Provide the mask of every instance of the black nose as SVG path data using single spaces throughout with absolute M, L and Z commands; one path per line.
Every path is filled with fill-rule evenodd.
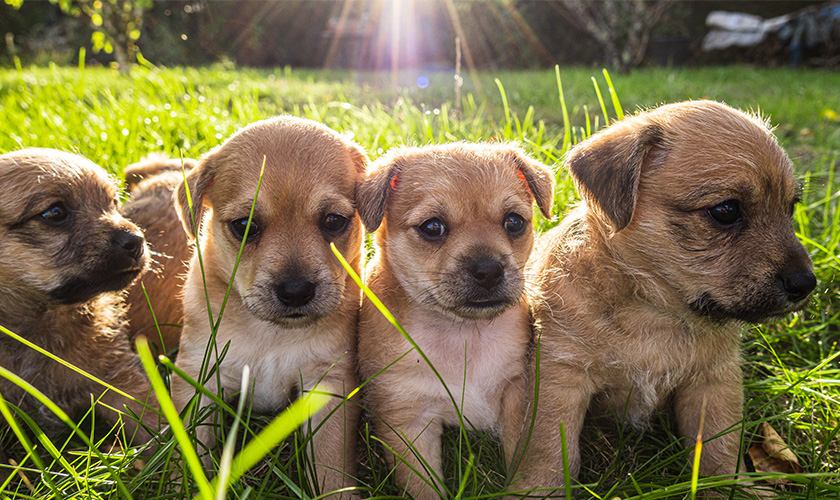
M 810 269 L 806 269 L 790 273 L 782 276 L 782 284 L 785 291 L 788 295 L 790 302 L 797 302 L 805 298 L 816 286 L 816 278 L 814 274 Z
M 482 259 L 474 261 L 470 266 L 469 270 L 476 283 L 485 289 L 489 290 L 499 284 L 503 277 L 504 273 L 504 269 L 502 265 L 499 261 L 492 259 Z
M 140 258 L 144 250 L 144 237 L 139 233 L 122 230 L 116 230 L 112 236 L 112 245 L 117 249 L 122 251 L 135 260 Z
M 311 301 L 315 294 L 316 285 L 310 281 L 296 280 L 288 280 L 290 281 L 281 282 L 277 287 L 275 292 L 279 300 L 285 305 L 289 307 L 300 307 Z

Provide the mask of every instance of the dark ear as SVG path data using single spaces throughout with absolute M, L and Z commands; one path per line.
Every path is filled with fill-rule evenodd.
M 520 150 L 517 150 L 514 161 L 518 169 L 535 199 L 537 205 L 544 217 L 551 218 L 551 209 L 553 204 L 555 181 L 554 175 L 551 168 L 535 160 Z
M 370 161 L 367 155 L 363 149 L 355 143 L 351 143 L 349 146 L 349 154 L 357 173 L 362 176 L 366 173 L 366 169 Z
M 640 125 L 630 122 L 619 123 L 593 136 L 574 147 L 567 156 L 566 162 L 580 196 L 585 201 L 601 216 L 614 233 L 622 230 L 630 223 L 636 205 L 639 182 L 643 163 L 648 154 L 654 147 L 663 145 L 663 131 L 659 125 Z
M 399 162 L 391 161 L 393 157 L 389 155 L 374 163 L 371 174 L 364 180 L 356 185 L 356 200 L 358 212 L 366 230 L 371 233 L 379 227 L 384 217 L 387 199 L 392 188 L 396 187 L 397 178 L 400 168 Z
M 204 207 L 210 205 L 205 200 L 214 179 L 216 171 L 214 157 L 210 154 L 199 162 L 197 166 L 188 171 L 185 182 L 182 182 L 174 193 L 176 206 L 179 207 L 178 214 L 183 226 L 189 237 L 193 238 L 197 237 L 199 227 L 202 219 Z M 187 187 L 189 191 L 189 201 L 187 195 Z M 191 201 L 192 211 L 190 208 Z

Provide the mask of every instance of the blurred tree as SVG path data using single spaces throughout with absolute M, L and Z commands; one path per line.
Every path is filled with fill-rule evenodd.
M 579 0 L 560 0 L 558 7 L 572 23 L 578 25 L 587 31 L 604 50 L 605 62 L 611 67 L 623 70 L 638 66 L 643 62 L 653 29 L 676 0 L 601 0 L 597 1 Z
M 50 0 L 56 1 L 60 4 L 67 4 L 71 9 L 70 13 L 77 16 L 82 15 L 90 18 L 95 30 L 92 36 L 94 53 L 103 50 L 107 53 L 113 53 L 121 71 L 128 71 L 131 63 L 136 62 L 138 49 L 136 43 L 140 36 L 144 12 L 152 6 L 152 0 L 72 0 Z M 63 5 L 62 10 L 67 11 Z
M 152 6 L 152 0 L 50 0 L 50 2 L 59 6 L 64 13 L 79 17 L 83 17 L 89 19 L 94 29 L 91 39 L 95 54 L 102 51 L 113 55 L 119 65 L 120 71 L 128 72 L 131 62 L 135 62 L 138 50 L 136 43 L 140 36 L 144 12 Z M 5 2 L 15 8 L 20 8 L 24 0 L 5 0 Z

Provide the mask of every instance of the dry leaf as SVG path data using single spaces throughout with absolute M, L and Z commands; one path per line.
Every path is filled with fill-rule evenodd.
M 748 453 L 757 472 L 794 473 L 801 473 L 803 469 L 794 453 L 775 430 L 765 422 L 760 425 L 761 440 L 750 446 Z M 783 478 L 771 478 L 767 481 L 774 484 L 788 484 L 790 480 Z

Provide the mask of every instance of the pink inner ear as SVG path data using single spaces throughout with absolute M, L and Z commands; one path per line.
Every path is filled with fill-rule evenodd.
M 398 183 L 398 176 L 396 173 L 392 178 L 390 184 L 391 189 L 395 189 L 397 187 Z
M 533 193 L 527 181 L 527 180 L 521 170 L 522 169 L 517 169 L 517 173 L 524 186 L 526 190 L 532 197 L 533 198 L 535 198 Z

